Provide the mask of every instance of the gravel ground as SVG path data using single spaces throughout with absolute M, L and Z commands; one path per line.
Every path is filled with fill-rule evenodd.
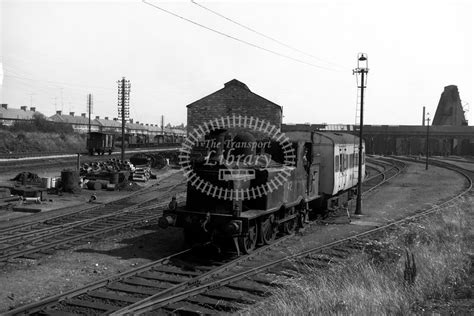
M 0 268 L 0 312 L 49 296 L 63 292 L 121 271 L 125 271 L 137 265 L 141 265 L 178 251 L 182 248 L 183 241 L 179 229 L 173 228 L 163 230 L 150 226 L 104 237 L 100 241 L 55 253 L 37 260 L 19 259 Z M 291 246 L 297 248 L 314 246 L 358 232 L 366 230 L 390 220 L 401 218 L 461 190 L 464 184 L 463 178 L 451 171 L 434 167 L 425 172 L 423 164 L 410 164 L 404 173 L 372 193 L 363 204 L 363 215 L 350 223 L 324 226 L 312 224 L 302 234 L 295 236 Z

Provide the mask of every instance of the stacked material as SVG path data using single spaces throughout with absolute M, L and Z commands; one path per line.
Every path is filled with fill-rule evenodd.
M 12 177 L 11 181 L 17 181 L 24 184 L 39 184 L 41 183 L 41 179 L 37 174 L 29 172 L 22 172 L 18 174 L 13 178 Z
M 149 167 L 145 167 L 141 168 L 136 168 L 133 174 L 133 181 L 140 181 L 145 182 L 149 180 L 151 176 L 151 171 Z
M 81 176 L 99 175 L 105 173 L 117 172 L 122 171 L 129 171 L 133 172 L 135 169 L 134 165 L 128 161 L 124 161 L 117 159 L 113 158 L 106 161 L 100 161 L 89 163 L 83 163 L 80 169 Z

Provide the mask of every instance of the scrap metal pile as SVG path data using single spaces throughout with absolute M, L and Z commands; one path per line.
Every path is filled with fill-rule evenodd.
M 83 176 L 99 175 L 105 173 L 117 172 L 124 171 L 135 172 L 135 166 L 131 162 L 127 161 L 123 161 L 118 159 L 113 158 L 106 161 L 99 161 L 88 163 L 82 163 L 80 170 L 80 175 Z

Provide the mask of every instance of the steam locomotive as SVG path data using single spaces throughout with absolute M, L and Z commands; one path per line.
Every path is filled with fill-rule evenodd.
M 165 228 L 171 225 L 183 228 L 185 240 L 191 244 L 211 243 L 225 247 L 235 247 L 238 254 L 252 252 L 258 244 L 271 244 L 278 232 L 291 235 L 296 228 L 304 225 L 310 212 L 336 209 L 343 206 L 355 196 L 359 171 L 365 176 L 365 143 L 362 152 L 362 170 L 358 170 L 359 150 L 359 138 L 351 134 L 319 131 L 295 130 L 285 132 L 288 144 L 282 144 L 270 139 L 229 130 L 221 130 L 193 148 L 185 165 L 188 177 L 186 206 L 180 206 L 174 201 L 159 220 L 160 227 Z

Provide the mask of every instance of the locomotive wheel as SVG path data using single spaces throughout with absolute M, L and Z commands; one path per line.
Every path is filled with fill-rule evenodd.
M 257 229 L 256 225 L 251 225 L 253 226 L 249 227 L 249 231 L 248 235 L 243 237 L 239 237 L 239 247 L 241 251 L 245 254 L 249 254 L 255 249 L 257 242 Z
M 296 217 L 288 221 L 284 222 L 283 227 L 283 232 L 286 234 L 292 234 L 295 232 L 297 224 L 297 219 Z M 294 215 L 295 211 L 294 208 L 292 208 L 288 211 L 288 215 L 290 216 Z
M 276 236 L 277 231 L 274 226 L 274 219 L 273 215 L 271 215 L 260 223 L 260 231 L 261 241 L 265 244 L 271 244 L 274 240 Z

